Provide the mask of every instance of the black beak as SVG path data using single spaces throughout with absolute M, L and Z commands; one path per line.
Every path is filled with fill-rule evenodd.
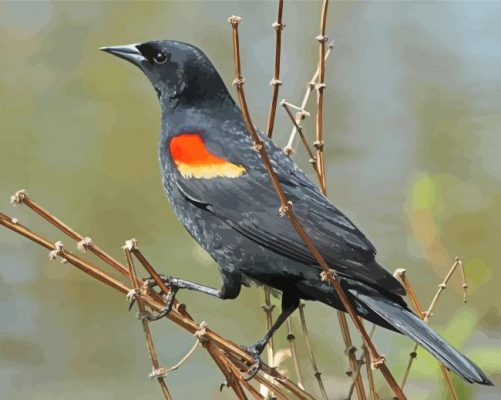
M 130 44 L 132 45 L 119 46 L 105 47 L 101 47 L 100 50 L 110 53 L 118 57 L 128 61 L 132 63 L 137 66 L 140 66 L 145 59 L 145 57 L 140 53 L 135 44 Z

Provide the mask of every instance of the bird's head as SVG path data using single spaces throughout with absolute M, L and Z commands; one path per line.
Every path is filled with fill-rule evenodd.
M 180 104 L 196 105 L 201 102 L 223 97 L 228 95 L 226 88 L 221 78 L 208 58 L 201 50 L 192 45 L 177 41 L 163 40 L 122 46 L 102 47 L 101 50 L 112 54 L 128 61 L 140 68 L 152 83 L 163 106 L 176 107 Z

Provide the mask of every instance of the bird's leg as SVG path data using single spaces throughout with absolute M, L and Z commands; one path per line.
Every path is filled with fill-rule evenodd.
M 250 346 L 244 346 L 243 349 L 253 356 L 255 363 L 248 372 L 248 376 L 244 379 L 248 380 L 252 379 L 258 372 L 262 365 L 262 361 L 260 355 L 263 351 L 266 345 L 275 332 L 299 306 L 299 297 L 284 292 L 282 296 L 282 311 L 269 330 L 259 341 Z
M 160 319 L 167 315 L 171 310 L 176 295 L 179 289 L 186 289 L 200 292 L 222 299 L 233 299 L 237 297 L 240 292 L 241 286 L 241 279 L 237 276 L 227 273 L 220 269 L 222 285 L 220 289 L 216 289 L 209 287 L 200 285 L 186 280 L 160 275 L 160 277 L 165 284 L 170 290 L 166 299 L 166 305 L 156 314 L 149 313 L 144 317 L 150 321 L 155 321 Z M 149 281 L 150 287 L 155 287 L 157 283 Z

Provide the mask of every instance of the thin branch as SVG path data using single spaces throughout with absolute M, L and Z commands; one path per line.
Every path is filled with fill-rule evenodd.
M 362 345 L 363 349 L 363 354 L 365 359 L 366 369 L 369 386 L 369 393 L 371 400 L 379 400 L 379 396 L 376 389 L 375 384 L 372 367 L 371 368 L 370 356 L 364 345 Z
M 300 109 L 305 111 L 311 93 L 315 86 L 315 83 L 318 78 L 319 72 L 319 65 L 317 68 L 313 76 L 306 86 L 306 90 L 301 103 Z M 294 146 L 295 137 L 297 132 L 298 132 L 295 126 L 294 126 L 291 131 L 288 142 L 283 151 L 288 155 L 292 154 L 292 150 Z M 324 61 L 325 60 L 326 62 L 333 48 L 333 42 L 329 42 Z M 301 114 L 301 120 L 302 120 L 310 114 Z
M 287 339 L 289 343 L 289 347 L 291 352 L 291 359 L 292 357 L 295 372 L 298 386 L 302 389 L 304 389 L 303 381 L 296 349 L 295 335 L 293 334 L 292 325 L 292 319 L 290 316 L 287 320 Z
M 454 263 L 451 267 L 443 281 L 439 285 L 439 287 L 429 307 L 425 313 L 415 294 L 414 289 L 407 278 L 405 269 L 398 269 L 395 273 L 395 277 L 399 278 L 404 286 L 418 315 L 426 322 L 431 318 L 434 309 L 439 299 L 441 294 L 445 289 L 448 282 L 456 270 L 459 265 L 463 282 L 463 287 L 465 291 L 466 277 L 463 270 L 461 260 L 457 256 Z M 450 374 L 444 365 L 439 362 L 439 366 L 450 395 L 455 400 L 459 399 L 451 379 Z M 408 379 L 413 362 L 417 355 L 418 344 L 416 343 L 413 349 L 409 355 L 409 360 L 405 370 L 401 385 L 402 389 L 404 387 Z
M 88 250 L 97 256 L 103 261 L 111 266 L 123 275 L 128 277 L 128 271 L 126 267 L 108 254 L 95 245 L 89 237 L 85 237 L 72 229 L 67 225 L 51 214 L 49 212 L 29 198 L 26 190 L 23 189 L 16 192 L 11 198 L 11 203 L 14 205 L 24 204 L 51 224 L 71 238 L 78 242 L 77 246 L 82 253 Z
M 238 379 L 240 384 L 244 386 L 245 388 L 255 399 L 260 400 L 264 400 L 264 396 L 261 395 L 249 382 L 242 378 L 241 374 L 239 372 L 234 364 L 226 360 L 225 362 L 227 366 L 232 372 L 233 375 Z
M 344 307 L 350 315 L 355 325 L 359 331 L 366 345 L 370 352 L 373 366 L 379 368 L 390 386 L 393 390 L 399 399 L 405 399 L 405 396 L 396 382 L 384 361 L 384 357 L 380 356 L 357 315 L 349 299 L 345 293 L 341 285 L 322 256 L 306 233 L 303 227 L 292 210 L 292 203 L 288 201 L 270 161 L 269 157 L 265 148 L 264 143 L 256 131 L 251 120 L 243 88 L 244 79 L 241 73 L 240 52 L 239 47 L 238 26 L 241 21 L 240 17 L 233 16 L 227 19 L 232 26 L 235 73 L 235 79 L 233 83 L 236 87 L 240 105 L 247 130 L 254 143 L 254 147 L 259 153 L 281 204 L 279 211 L 280 215 L 287 216 L 291 222 L 294 228 L 322 269 L 321 279 L 331 284 L 335 289 Z
M 355 369 L 354 370 L 353 375 L 353 379 L 349 389 L 349 391 L 346 400 L 351 400 L 354 391 L 357 386 L 357 382 L 359 382 L 359 378 L 361 377 L 361 369 L 363 364 L 365 364 L 365 355 L 362 354 L 360 359 L 355 361 L 357 364 Z M 365 393 L 363 393 L 364 399 L 365 397 Z
M 321 376 L 321 372 L 319 371 L 314 353 L 312 348 L 311 343 L 308 332 L 307 327 L 304 311 L 305 306 L 302 302 L 299 307 L 299 311 L 301 323 L 303 334 L 308 352 L 309 358 L 314 371 L 314 375 L 317 381 L 323 399 L 327 400 L 328 398 Z
M 320 27 L 320 33 L 316 38 L 319 42 L 319 76 L 317 84 L 315 86 L 317 93 L 316 133 L 316 140 L 313 144 L 317 150 L 317 166 L 321 179 L 320 185 L 324 193 L 326 193 L 325 168 L 325 164 L 323 148 L 324 148 L 323 133 L 323 103 L 325 86 L 325 63 L 326 43 L 329 39 L 325 36 L 326 26 L 327 12 L 329 1 L 327 0 L 323 0 Z
M 270 288 L 266 286 L 264 288 L 264 297 L 265 302 L 262 308 L 265 313 L 267 330 L 271 329 L 273 322 L 273 311 L 275 306 L 271 303 Z M 274 367 L 274 342 L 272 337 L 268 342 L 267 346 L 268 352 L 268 364 L 272 367 Z
M 355 388 L 356 388 L 357 394 L 359 400 L 366 400 L 365 392 L 365 388 L 360 373 L 359 373 L 361 365 L 360 361 L 356 357 L 356 348 L 353 344 L 346 317 L 343 312 L 337 311 L 338 320 L 339 324 L 345 346 L 345 354 L 348 360 L 348 368 L 347 375 L 351 377 Z M 365 358 L 362 355 L 361 359 Z M 358 369 L 358 373 L 356 372 Z
M 291 120 L 296 130 L 299 134 L 305 148 L 309 156 L 309 160 L 319 180 L 321 178 L 317 166 L 317 162 L 316 157 L 313 153 L 303 132 L 300 122 L 303 118 L 305 111 L 299 111 L 295 117 L 290 109 L 293 105 L 289 103 L 282 99 L 281 105 L 283 106 Z
M 245 400 L 246 396 L 237 377 L 241 373 L 234 374 L 232 370 L 229 366 L 229 363 L 218 348 L 209 342 L 205 344 L 205 347 L 213 359 L 215 363 L 218 367 L 225 377 L 226 381 L 221 385 L 220 390 L 221 392 L 224 386 L 230 387 L 235 393 L 235 394 L 239 400 Z
M 286 26 L 282 23 L 283 5 L 283 0 L 278 0 L 278 11 L 277 20 L 273 23 L 272 27 L 274 28 L 276 33 L 275 56 L 274 73 L 273 78 L 270 83 L 272 87 L 272 99 L 269 110 L 268 116 L 267 131 L 268 137 L 272 137 L 275 119 L 277 101 L 278 101 L 279 88 L 282 83 L 280 80 L 280 72 L 281 50 L 281 39 L 282 31 Z
M 144 333 L 148 351 L 153 369 L 152 375 L 156 377 L 163 395 L 166 400 L 170 400 L 171 396 L 164 379 L 165 373 L 160 366 L 157 353 L 154 344 L 148 321 L 144 316 L 146 312 L 143 302 L 133 261 L 131 255 L 130 250 L 126 245 L 124 248 L 124 252 L 129 270 L 130 278 L 134 291 L 133 291 L 138 308 Z
M 264 304 L 262 308 L 265 313 L 266 319 L 266 326 L 268 332 L 273 324 L 273 311 L 275 306 L 271 302 L 270 287 L 264 285 Z M 274 340 L 273 335 L 267 343 L 267 353 L 268 363 L 272 368 L 275 367 L 274 353 Z M 270 397 L 272 397 L 273 393 L 270 393 Z
M 132 288 L 111 276 L 94 265 L 66 250 L 61 242 L 53 243 L 19 223 L 18 221 L 0 212 L 0 224 L 49 250 L 52 257 L 57 258 L 72 265 L 108 286 L 124 294 L 131 293 Z M 175 300 L 173 309 L 166 317 L 177 325 L 198 337 L 203 345 L 209 352 L 219 368 L 222 364 L 222 358 L 230 356 L 239 360 L 239 365 L 247 368 L 253 364 L 253 358 L 238 346 L 218 335 L 208 328 L 197 325 L 182 305 Z M 263 363 L 262 373 L 272 377 L 277 384 L 268 382 L 273 391 L 279 391 L 281 385 L 301 400 L 314 400 L 310 395 L 275 370 Z M 141 299 L 144 305 L 155 311 L 161 311 L 165 306 L 165 301 L 158 293 L 146 290 Z M 239 381 L 234 379 L 233 389 L 239 398 L 247 398 L 240 396 Z M 227 380 L 231 382 L 232 373 L 221 369 Z M 134 281 L 134 277 L 127 272 L 127 277 Z M 139 280 L 138 287 L 143 287 L 143 282 Z M 46 212 L 52 219 L 52 214 Z M 134 254 L 139 254 L 138 249 Z
M 412 286 L 409 281 L 407 277 L 405 269 L 402 268 L 395 270 L 394 275 L 395 278 L 400 280 L 406 291 L 408 297 L 417 313 L 420 318 L 424 318 L 426 314 L 425 313 Z

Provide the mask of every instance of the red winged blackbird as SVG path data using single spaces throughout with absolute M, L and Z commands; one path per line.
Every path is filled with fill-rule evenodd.
M 279 216 L 279 201 L 261 160 L 246 130 L 241 112 L 228 92 L 220 76 L 204 53 L 192 45 L 174 41 L 152 41 L 147 43 L 101 48 L 103 50 L 128 61 L 139 67 L 150 80 L 158 95 L 162 114 L 159 153 L 164 188 L 174 212 L 192 236 L 218 262 L 222 283 L 220 290 L 171 277 L 166 280 L 171 287 L 195 290 L 223 299 L 237 298 L 242 284 L 254 281 L 282 291 L 282 312 L 269 332 L 259 341 L 246 349 L 255 356 L 259 368 L 259 356 L 272 334 L 298 306 L 300 299 L 320 301 L 337 309 L 345 311 L 335 290 L 320 279 L 321 269 L 288 219 Z M 449 345 L 408 308 L 402 297 L 406 294 L 400 283 L 375 260 L 376 249 L 362 232 L 326 198 L 295 163 L 264 134 L 260 134 L 284 191 L 293 204 L 296 215 L 317 248 L 337 275 L 356 311 L 361 317 L 378 325 L 406 335 L 421 345 L 447 367 L 469 382 L 493 385 L 484 373 L 466 357 Z

